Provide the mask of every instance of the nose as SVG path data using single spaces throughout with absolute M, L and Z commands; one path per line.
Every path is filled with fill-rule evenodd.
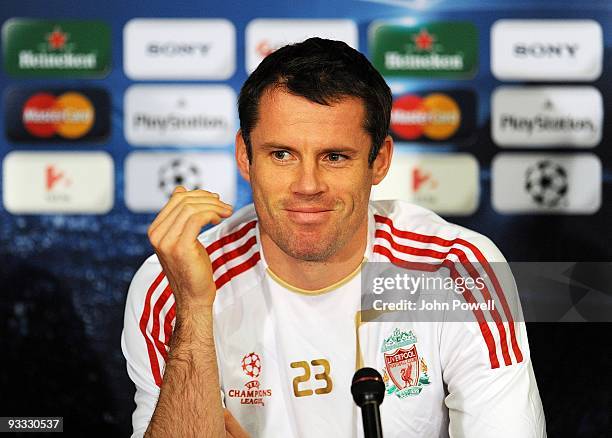
M 303 159 L 296 168 L 296 173 L 293 181 L 290 187 L 291 191 L 295 194 L 307 195 L 308 196 L 316 195 L 326 190 L 326 185 L 323 179 L 322 170 L 318 164 L 316 159 L 311 158 L 309 159 Z

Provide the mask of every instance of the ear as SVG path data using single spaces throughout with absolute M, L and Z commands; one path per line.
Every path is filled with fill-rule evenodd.
M 372 180 L 372 184 L 375 185 L 379 184 L 385 177 L 390 167 L 393 153 L 393 140 L 391 136 L 387 136 L 384 140 L 380 148 L 377 156 L 372 164 L 373 171 Z
M 247 148 L 246 144 L 243 138 L 241 130 L 238 130 L 235 141 L 235 156 L 239 172 L 246 181 L 250 183 L 250 177 L 249 168 L 250 164 L 248 159 Z

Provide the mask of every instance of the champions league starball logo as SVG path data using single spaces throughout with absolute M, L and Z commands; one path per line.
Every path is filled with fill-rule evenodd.
M 260 358 L 257 354 L 253 352 L 248 354 L 243 357 L 242 362 L 242 368 L 245 373 L 252 378 L 256 378 L 260 376 L 261 370 L 261 362 Z
M 245 389 L 230 389 L 227 395 L 231 398 L 236 398 L 240 399 L 240 404 L 264 406 L 264 401 L 265 397 L 269 397 L 273 394 L 271 389 L 262 389 L 259 379 L 262 371 L 262 361 L 260 355 L 254 352 L 250 352 L 243 357 L 241 361 L 241 367 L 244 372 L 251 380 L 244 384 Z
M 567 170 L 560 165 L 549 160 L 542 160 L 528 168 L 525 175 L 525 189 L 529 194 L 535 203 L 541 206 L 552 208 L 560 206 L 565 199 L 569 188 Z
M 202 185 L 201 172 L 197 166 L 182 159 L 175 159 L 160 168 L 158 172 L 158 187 L 168 199 L 171 196 L 173 191 L 176 186 L 180 185 L 184 186 L 187 190 L 194 190 L 201 189 Z

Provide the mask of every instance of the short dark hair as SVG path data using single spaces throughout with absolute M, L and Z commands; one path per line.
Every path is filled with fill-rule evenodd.
M 314 37 L 295 44 L 284 46 L 266 57 L 243 84 L 238 101 L 238 109 L 241 133 L 246 144 L 249 163 L 252 159 L 252 151 L 250 133 L 257 123 L 259 103 L 264 92 L 273 87 L 279 87 L 295 95 L 304 97 L 313 102 L 327 106 L 348 97 L 356 97 L 363 100 L 366 112 L 364 126 L 372 141 L 368 160 L 369 166 L 373 163 L 384 140 L 388 134 L 392 99 L 390 89 L 382 77 L 364 55 L 343 42 Z

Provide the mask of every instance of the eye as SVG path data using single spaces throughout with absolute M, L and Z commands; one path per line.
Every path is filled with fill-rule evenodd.
M 278 160 L 281 161 L 285 161 L 289 156 L 289 152 L 285 150 L 278 150 L 273 152 L 272 153 L 273 157 Z
M 344 154 L 334 153 L 332 152 L 327 155 L 328 160 L 332 162 L 339 162 L 343 161 L 347 159 L 347 156 L 343 155 Z

